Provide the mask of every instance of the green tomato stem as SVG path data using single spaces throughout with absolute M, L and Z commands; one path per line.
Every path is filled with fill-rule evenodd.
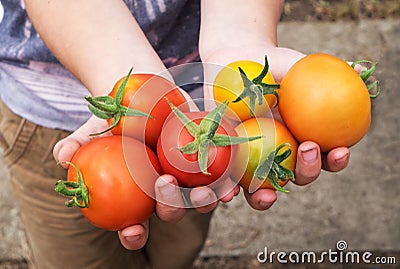
M 360 74 L 361 79 L 363 80 L 366 85 L 371 98 L 373 99 L 377 97 L 380 93 L 381 89 L 380 81 L 374 78 L 372 82 L 368 82 L 368 81 L 376 70 L 378 63 L 372 63 L 371 61 L 367 60 L 358 60 L 353 62 L 351 66 L 352 66 L 353 70 L 354 68 L 357 64 L 368 63 L 366 64 L 371 64 L 373 65 L 369 68 L 363 68 Z M 373 89 L 375 89 L 375 93 L 371 93 Z
M 258 105 L 261 106 L 264 101 L 264 95 L 273 94 L 278 101 L 278 95 L 276 90 L 280 88 L 280 84 L 271 84 L 263 83 L 262 81 L 268 73 L 269 69 L 269 65 L 268 60 L 266 55 L 265 58 L 265 63 L 263 68 L 261 72 L 257 77 L 252 80 L 249 79 L 244 70 L 240 67 L 238 67 L 244 86 L 242 93 L 232 102 L 234 103 L 238 102 L 248 97 L 250 104 L 250 113 L 253 118 L 254 116 L 255 104 L 258 99 Z M 276 102 L 275 106 L 278 104 Z
M 273 187 L 278 191 L 287 193 L 289 191 L 283 188 L 279 185 L 277 179 L 284 182 L 288 179 L 294 181 L 294 172 L 288 169 L 280 164 L 285 160 L 291 155 L 292 151 L 290 148 L 290 144 L 286 143 L 282 143 L 284 144 L 279 145 L 276 149 L 269 154 L 266 159 L 261 162 L 257 167 L 255 171 L 254 176 L 263 181 L 268 179 Z M 285 147 L 289 147 L 282 154 L 277 154 Z
M 55 185 L 55 191 L 63 195 L 72 197 L 65 204 L 66 206 L 71 207 L 75 206 L 81 208 L 88 208 L 89 204 L 89 192 L 87 187 L 85 183 L 81 172 L 79 168 L 74 164 L 70 162 L 63 162 L 66 164 L 70 165 L 74 168 L 77 173 L 77 182 L 58 180 Z
M 118 124 L 122 116 L 140 116 L 147 117 L 152 119 L 154 118 L 150 115 L 141 111 L 132 109 L 128 107 L 122 105 L 122 100 L 126 85 L 133 69 L 131 68 L 128 74 L 123 81 L 119 87 L 116 94 L 115 98 L 108 96 L 96 96 L 98 97 L 85 96 L 86 101 L 89 103 L 88 107 L 92 114 L 102 119 L 106 119 L 107 120 L 112 118 L 114 119 L 111 125 L 106 129 L 102 131 L 96 133 L 90 134 L 92 136 L 99 135 L 111 130 Z
M 198 161 L 201 172 L 206 175 L 211 174 L 207 171 L 208 161 L 208 155 L 209 147 L 213 145 L 219 147 L 231 146 L 233 145 L 251 141 L 262 138 L 262 136 L 250 137 L 235 137 L 217 133 L 218 128 L 219 128 L 228 104 L 227 100 L 220 104 L 202 119 L 199 125 L 190 119 L 172 103 L 166 98 L 166 99 L 175 115 L 179 119 L 186 129 L 194 139 L 194 141 L 188 143 L 179 149 L 183 154 L 193 154 L 197 153 Z

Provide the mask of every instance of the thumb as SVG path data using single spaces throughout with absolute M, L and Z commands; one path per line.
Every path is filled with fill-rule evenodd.
M 144 223 L 127 227 L 120 231 L 118 231 L 118 235 L 121 243 L 126 249 L 131 250 L 135 250 L 143 248 L 147 241 L 149 233 L 149 222 L 148 220 L 144 222 Z
M 162 220 L 168 222 L 177 222 L 182 219 L 185 214 L 184 202 L 177 180 L 173 176 L 165 174 L 159 177 L 156 182 L 155 185 L 156 201 L 157 199 L 156 212 L 158 217 Z
M 54 146 L 53 151 L 53 155 L 56 162 L 60 163 L 70 161 L 75 153 L 81 146 L 80 142 L 72 137 L 70 136 L 69 136 L 61 140 Z
M 85 123 L 79 128 L 71 134 L 57 143 L 56 144 L 53 149 L 53 156 L 57 162 L 61 162 L 70 161 L 77 150 L 82 146 L 91 140 L 97 138 L 89 135 L 92 133 L 95 133 L 104 129 L 107 128 L 107 121 L 100 119 L 94 116 L 93 116 Z M 101 136 L 109 135 L 111 133 L 106 133 Z

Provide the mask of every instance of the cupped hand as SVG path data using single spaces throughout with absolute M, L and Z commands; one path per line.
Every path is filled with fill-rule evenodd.
M 91 116 L 88 121 L 70 135 L 61 140 L 54 146 L 53 153 L 55 160 L 66 168 L 68 165 L 62 163 L 70 161 L 77 150 L 82 146 L 98 136 L 90 136 L 89 134 L 100 132 L 108 127 L 107 122 L 94 116 Z M 148 220 L 146 222 L 136 225 L 130 226 L 118 232 L 121 244 L 128 249 L 133 250 L 142 248 L 147 241 L 149 230 Z M 108 131 L 100 136 L 107 136 L 112 134 Z
M 156 181 L 155 186 L 156 202 L 156 215 L 162 220 L 168 222 L 177 222 L 182 219 L 188 206 L 185 203 L 184 197 L 176 179 L 170 175 L 161 175 Z M 89 120 L 73 133 L 58 142 L 53 149 L 53 153 L 55 160 L 59 163 L 70 161 L 77 150 L 83 145 L 96 138 L 89 135 L 106 129 L 108 126 L 106 121 L 93 116 Z M 189 207 L 193 207 L 202 213 L 207 213 L 215 209 L 219 201 L 226 202 L 232 200 L 234 195 L 238 195 L 239 187 L 228 179 L 218 188 L 213 190 L 207 187 L 200 187 L 191 189 L 188 193 L 188 198 L 191 204 Z M 122 245 L 129 250 L 134 250 L 142 248 L 146 244 L 149 233 L 149 221 L 143 223 L 130 226 L 118 232 L 119 238 Z M 101 135 L 103 136 L 112 135 L 109 132 Z M 68 166 L 64 165 L 65 169 Z
M 100 132 L 108 127 L 107 121 L 98 118 L 93 116 L 85 123 L 79 128 L 71 134 L 63 139 L 57 142 L 53 149 L 53 155 L 56 161 L 61 164 L 64 162 L 70 161 L 75 153 L 81 146 L 94 139 L 99 136 L 90 136 L 90 134 Z M 110 135 L 112 133 L 108 132 L 101 135 L 101 136 L 105 136 Z M 65 168 L 67 165 L 64 165 Z
M 231 181 L 229 179 L 217 189 L 214 190 L 206 186 L 198 187 L 188 190 L 188 194 L 186 199 L 191 200 L 189 205 L 185 202 L 184 191 L 178 185 L 176 178 L 170 175 L 166 174 L 160 176 L 156 181 L 155 186 L 156 202 L 156 213 L 157 217 L 166 222 L 173 223 L 180 221 L 184 216 L 188 208 L 194 208 L 201 213 L 208 213 L 214 210 L 217 206 L 219 201 L 228 202 L 232 200 L 234 196 L 239 193 L 239 187 Z M 122 245 L 126 248 L 132 250 L 138 249 L 143 247 L 147 240 L 149 231 L 148 222 L 145 223 L 128 227 L 118 233 Z
M 306 55 L 302 53 L 288 48 L 273 47 L 275 46 L 266 47 L 254 46 L 256 47 L 238 48 L 224 48 L 208 56 L 208 59 L 203 59 L 205 80 L 204 95 L 206 100 L 213 100 L 212 86 L 216 73 L 215 65 L 224 66 L 232 62 L 240 60 L 248 60 L 258 62 L 263 64 L 265 55 L 267 55 L 270 71 L 277 82 L 281 81 L 293 64 Z M 306 185 L 316 180 L 319 176 L 322 169 L 333 172 L 337 172 L 343 170 L 348 164 L 350 157 L 350 152 L 348 148 L 342 147 L 334 149 L 327 153 L 322 154 L 319 145 L 311 141 L 307 141 L 300 144 L 298 148 L 296 165 L 294 173 L 295 175 L 295 184 L 300 185 Z M 250 206 L 258 210 L 265 210 L 271 207 L 277 199 L 277 195 L 274 190 L 266 189 L 260 189 L 252 193 L 244 192 L 245 197 Z M 282 121 L 277 109 L 273 109 L 273 115 L 277 120 Z M 206 102 L 206 109 L 212 109 L 214 104 L 211 102 Z M 361 66 L 357 65 L 354 70 L 361 72 Z M 207 68 L 207 66 L 212 66 L 212 68 Z

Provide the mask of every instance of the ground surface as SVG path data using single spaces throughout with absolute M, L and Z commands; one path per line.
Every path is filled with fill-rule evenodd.
M 392 17 L 400 17 L 400 2 L 396 0 L 318 0 L 290 0 L 285 1 L 283 13 L 282 17 L 282 21 L 351 21 L 365 19 L 382 19 Z
M 249 208 L 241 195 L 228 205 L 222 205 L 216 210 L 205 247 L 196 263 L 196 268 L 283 268 L 282 263 L 264 264 L 257 261 L 257 254 L 267 247 L 269 251 L 278 251 L 294 252 L 314 251 L 320 253 L 331 249 L 336 250 L 336 243 L 340 240 L 346 241 L 349 250 L 360 251 L 371 251 L 375 257 L 396 257 L 398 265 L 367 264 L 340 264 L 336 263 L 284 265 L 288 268 L 399 268 L 400 256 L 400 184 L 398 180 L 400 156 L 400 93 L 397 79 L 400 68 L 400 24 L 399 1 L 318 1 L 314 0 L 298 1 L 286 1 L 282 21 L 279 27 L 279 44 L 308 53 L 320 51 L 331 53 L 346 59 L 355 59 L 364 58 L 379 62 L 377 76 L 382 82 L 383 91 L 380 97 L 373 102 L 373 120 L 371 128 L 366 137 L 352 149 L 351 163 L 345 171 L 335 174 L 324 172 L 316 182 L 306 187 L 289 186 L 292 192 L 288 195 L 279 195 L 278 201 L 268 212 L 257 212 Z M 27 268 L 24 258 L 28 253 L 22 226 L 5 177 L 6 172 L 0 159 L 0 268 Z

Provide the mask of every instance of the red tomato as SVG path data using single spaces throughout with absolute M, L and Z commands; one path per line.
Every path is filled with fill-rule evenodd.
M 295 167 L 297 150 L 298 145 L 295 139 L 283 124 L 271 118 L 253 118 L 245 121 L 238 125 L 235 130 L 239 136 L 264 136 L 261 139 L 238 145 L 238 151 L 233 160 L 233 168 L 231 174 L 232 179 L 236 181 L 247 191 L 253 192 L 259 188 L 277 189 L 285 192 L 281 187 L 287 184 Z M 279 156 L 274 159 L 278 162 L 271 170 L 272 162 L 264 163 L 266 170 L 263 178 L 258 178 L 257 174 L 257 170 L 260 166 L 272 153 L 278 156 L 288 150 L 289 148 L 292 153 L 283 160 L 279 160 Z M 283 172 L 282 176 L 283 180 L 278 178 L 277 174 L 274 173 L 277 166 Z M 276 182 L 279 186 L 270 183 L 273 181 Z
M 176 86 L 168 80 L 160 76 L 152 74 L 133 74 L 122 78 L 116 83 L 109 95 L 116 102 L 116 106 L 122 106 L 148 114 L 152 117 L 140 116 L 132 116 L 126 117 L 123 115 L 118 115 L 118 110 L 114 113 L 103 106 L 100 111 L 109 113 L 108 122 L 111 127 L 115 120 L 117 123 L 111 130 L 113 134 L 124 135 L 138 139 L 144 142 L 155 151 L 158 138 L 161 132 L 162 127 L 167 117 L 171 113 L 171 109 L 165 99 L 166 96 L 175 106 L 181 106 L 181 109 L 188 109 L 188 105 L 184 96 Z M 123 92 L 121 102 L 118 104 L 117 92 L 123 83 L 127 79 Z
M 85 203 L 79 192 L 75 195 L 76 203 L 68 202 L 69 206 L 79 206 L 83 214 L 93 225 L 106 230 L 120 230 L 128 226 L 141 223 L 148 219 L 155 209 L 154 190 L 154 184 L 157 177 L 162 172 L 156 156 L 147 146 L 135 139 L 115 135 L 97 138 L 82 146 L 74 155 L 68 170 L 68 181 L 58 181 L 56 190 L 64 194 L 68 193 L 59 190 L 67 188 L 71 193 L 71 182 L 78 182 L 79 173 L 81 172 L 83 187 L 88 193 L 87 207 L 82 207 Z M 79 168 L 78 172 L 74 167 Z
M 215 146 L 211 145 L 208 150 L 207 170 L 209 174 L 205 174 L 201 171 L 197 153 L 193 154 L 184 154 L 179 149 L 189 143 L 194 141 L 194 138 L 184 126 L 178 117 L 172 116 L 166 123 L 161 133 L 157 147 L 157 152 L 160 163 L 164 172 L 172 175 L 176 177 L 181 187 L 192 187 L 208 185 L 218 180 L 218 184 L 228 177 L 231 169 L 231 162 L 236 146 Z M 234 129 L 227 121 L 222 120 L 221 124 L 215 133 L 232 136 L 236 136 Z M 184 114 L 195 123 L 199 125 L 201 121 L 207 114 L 207 112 L 189 112 Z
M 324 153 L 334 148 L 342 146 L 348 147 L 354 145 L 365 135 L 369 128 L 371 119 L 371 105 L 369 92 L 363 80 L 348 63 L 338 58 L 327 54 L 319 53 L 306 56 L 293 65 L 282 81 L 278 93 L 279 97 L 278 108 L 283 120 L 296 139 L 301 142 L 309 140 L 319 144 Z

